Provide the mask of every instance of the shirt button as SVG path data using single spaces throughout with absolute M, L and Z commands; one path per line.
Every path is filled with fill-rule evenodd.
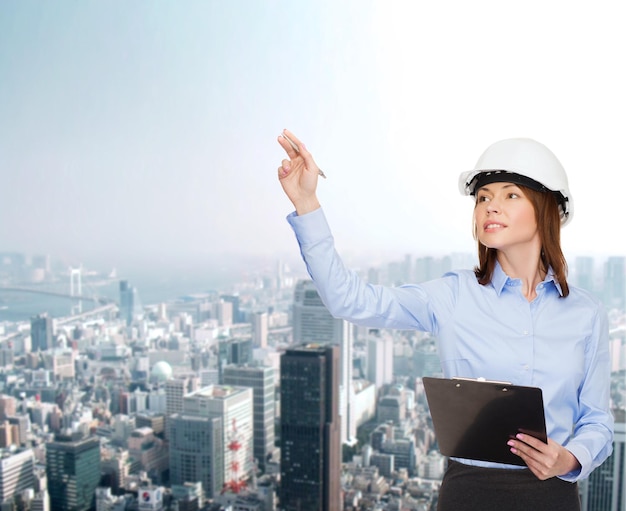
M 529 365 L 527 364 L 525 364 L 522 366 L 525 371 L 527 371 L 529 369 Z
M 522 333 L 524 335 L 528 335 L 529 331 L 528 333 L 528 330 L 523 330 Z

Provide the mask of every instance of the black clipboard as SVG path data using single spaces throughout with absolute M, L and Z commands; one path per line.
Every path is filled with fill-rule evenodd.
M 531 435 L 547 443 L 547 439 L 542 392 L 540 388 L 514 385 L 508 383 L 457 378 L 452 379 L 425 377 L 422 379 L 440 452 L 446 456 L 525 466 L 524 460 L 511 452 L 507 441 L 520 432 Z

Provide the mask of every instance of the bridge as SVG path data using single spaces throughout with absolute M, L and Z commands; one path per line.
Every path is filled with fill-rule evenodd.
M 74 295 L 69 293 L 65 293 L 32 288 L 24 287 L 14 287 L 0 286 L 0 292 L 4 291 L 11 292 L 31 293 L 36 294 L 51 296 L 77 301 L 91 301 L 103 305 L 111 304 L 115 302 L 115 300 L 105 297 L 80 295 Z

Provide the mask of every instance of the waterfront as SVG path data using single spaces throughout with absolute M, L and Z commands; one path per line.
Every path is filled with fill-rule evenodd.
M 138 293 L 141 303 L 145 305 L 171 301 L 195 293 L 204 293 L 223 289 L 233 285 L 234 277 L 225 275 L 215 276 L 200 275 L 192 276 L 169 276 L 159 273 L 157 274 L 137 274 L 128 278 L 129 284 L 137 288 Z M 54 318 L 64 317 L 71 314 L 75 301 L 67 297 L 54 296 L 29 292 L 9 291 L 0 288 L 0 322 L 15 322 L 28 321 L 37 314 L 45 313 Z M 82 281 L 83 296 L 96 296 L 109 299 L 115 302 L 119 302 L 119 279 L 91 281 Z M 70 294 L 69 280 L 46 284 L 17 286 L 33 288 L 48 292 Z M 83 301 L 83 311 L 88 310 L 93 307 L 93 302 Z

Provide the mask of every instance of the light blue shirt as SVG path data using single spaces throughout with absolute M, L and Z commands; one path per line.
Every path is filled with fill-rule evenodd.
M 509 278 L 497 264 L 490 284 L 480 286 L 472 270 L 452 271 L 438 279 L 416 285 L 390 287 L 368 284 L 353 271 L 346 268 L 335 250 L 331 232 L 321 208 L 300 217 L 293 213 L 287 217 L 296 235 L 304 261 L 324 303 L 332 315 L 360 325 L 379 328 L 413 329 L 432 333 L 437 339 L 439 356 L 445 377 L 485 378 L 542 388 L 548 436 L 571 451 L 581 464 L 581 469 L 560 477 L 571 482 L 586 477 L 612 453 L 613 418 L 609 408 L 610 395 L 610 358 L 608 348 L 608 317 L 601 303 L 588 292 L 571 286 L 569 296 L 562 299 L 559 285 L 550 274 L 536 287 L 537 297 L 530 303 L 523 294 L 520 280 Z M 486 467 L 515 468 L 521 467 L 471 460 L 459 460 L 465 463 Z

